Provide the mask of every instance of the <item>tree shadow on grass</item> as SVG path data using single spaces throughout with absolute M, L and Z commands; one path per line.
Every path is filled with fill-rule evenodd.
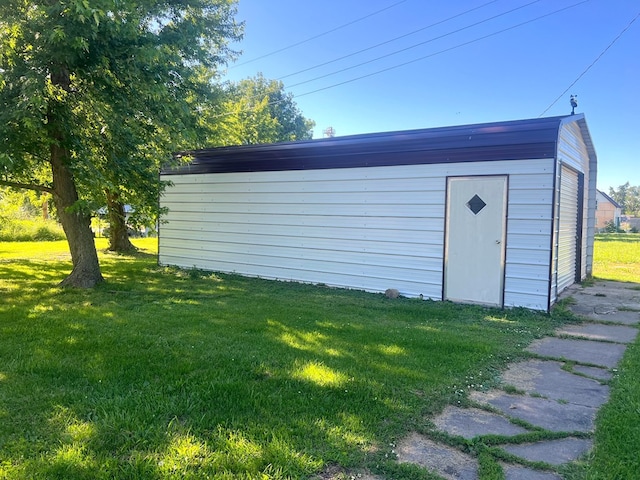
M 67 264 L 23 264 L 17 273 L 0 264 L 0 278 L 16 280 L 20 287 L 12 290 L 13 312 L 3 324 L 0 339 L 0 439 L 4 469 L 15 468 L 15 478 L 41 475 L 45 478 L 201 478 L 206 475 L 255 476 L 301 478 L 319 470 L 327 463 L 354 466 L 382 464 L 392 457 L 391 446 L 404 431 L 420 423 L 424 414 L 440 407 L 462 382 L 474 383 L 501 357 L 516 353 L 515 339 L 535 337 L 538 322 L 550 323 L 547 316 L 521 311 L 511 312 L 405 299 L 390 301 L 381 295 L 156 267 L 151 256 L 104 263 L 108 281 L 92 291 L 51 289 L 49 282 Z M 26 298 L 17 293 L 29 289 Z

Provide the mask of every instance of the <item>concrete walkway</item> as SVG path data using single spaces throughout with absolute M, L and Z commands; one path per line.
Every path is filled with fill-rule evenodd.
M 562 298 L 571 297 L 576 302 L 568 307 L 586 320 L 584 324 L 567 326 L 555 332 L 554 336 L 537 340 L 527 348 L 535 358 L 511 364 L 502 375 L 502 388 L 485 392 L 473 392 L 469 398 L 481 408 L 447 407 L 433 422 L 437 433 L 468 439 L 497 434 L 503 442 L 499 445 L 508 461 L 501 464 L 506 480 L 547 480 L 562 479 L 553 468 L 576 460 L 591 450 L 596 413 L 609 398 L 609 388 L 606 383 L 623 355 L 627 345 L 635 340 L 640 322 L 640 285 L 611 282 L 597 282 L 593 287 L 573 286 L 563 293 Z M 445 479 L 458 480 L 478 480 L 478 459 L 462 451 L 413 432 L 397 445 L 398 461 L 419 465 Z M 533 431 L 554 432 L 553 439 L 522 443 L 522 438 Z

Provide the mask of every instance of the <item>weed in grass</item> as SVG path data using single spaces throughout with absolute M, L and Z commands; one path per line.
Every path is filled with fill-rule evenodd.
M 509 384 L 504 384 L 506 385 L 502 385 L 502 390 L 507 393 L 509 394 L 520 395 L 526 395 L 525 391 L 521 390 L 514 386 Z
M 580 283 L 583 288 L 587 287 L 591 287 L 595 285 L 595 280 L 593 277 L 589 277 L 585 279 Z
M 488 451 L 482 451 L 478 456 L 479 471 L 478 472 L 481 478 L 485 480 L 504 480 L 505 477 L 502 468 L 494 456 Z

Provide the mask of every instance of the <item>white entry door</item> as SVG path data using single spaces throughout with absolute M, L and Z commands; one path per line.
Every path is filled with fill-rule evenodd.
M 503 290 L 505 255 L 507 196 L 507 176 L 480 176 L 478 177 L 454 177 L 448 179 L 447 191 L 446 232 L 444 269 L 444 300 L 499 306 L 503 306 Z

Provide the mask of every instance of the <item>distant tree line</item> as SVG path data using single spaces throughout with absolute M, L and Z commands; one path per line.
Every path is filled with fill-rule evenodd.
M 624 214 L 631 216 L 640 216 L 640 186 L 631 186 L 629 182 L 627 182 L 623 185 L 621 185 L 615 189 L 612 187 L 609 188 L 609 196 L 621 205 Z

